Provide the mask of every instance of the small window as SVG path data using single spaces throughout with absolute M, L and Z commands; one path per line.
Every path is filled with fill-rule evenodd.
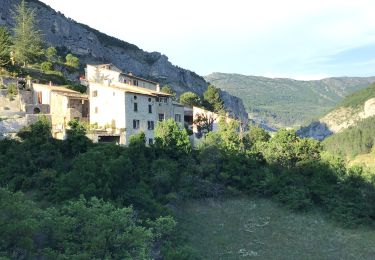
M 159 121 L 163 121 L 164 119 L 164 114 L 159 114 Z
M 151 102 L 153 100 L 150 98 L 148 98 L 148 101 Z
M 148 130 L 154 130 L 154 121 L 148 121 Z
M 175 114 L 175 122 L 181 122 L 181 114 Z
M 137 96 L 132 97 L 135 99 L 133 100 L 137 100 Z
M 95 112 L 97 115 L 98 111 L 98 107 L 95 107 Z
M 134 112 L 137 112 L 138 111 L 138 107 L 137 103 L 134 103 Z
M 151 113 L 152 113 L 152 105 L 150 103 L 148 106 L 148 112 Z
M 93 91 L 92 92 L 92 97 L 97 97 L 98 96 L 98 92 L 99 91 L 95 90 Z
M 133 120 L 133 129 L 139 129 L 139 120 Z
M 133 80 L 133 84 L 134 86 L 138 86 L 138 80 Z
M 150 138 L 148 140 L 149 145 L 152 145 L 153 144 L 153 140 L 154 139 Z

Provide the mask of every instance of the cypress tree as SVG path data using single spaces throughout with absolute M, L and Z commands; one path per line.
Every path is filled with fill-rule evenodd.
M 14 34 L 13 43 L 13 56 L 16 62 L 25 66 L 29 63 L 35 62 L 43 55 L 41 33 L 37 28 L 36 23 L 36 15 L 35 10 L 29 8 L 24 0 L 22 0 L 20 4 L 15 7 L 15 12 L 13 17 L 15 21 L 15 26 L 13 30 Z

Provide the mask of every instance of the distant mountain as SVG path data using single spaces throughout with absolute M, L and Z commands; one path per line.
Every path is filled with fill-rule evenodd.
M 153 80 L 162 84 L 168 84 L 179 94 L 188 91 L 192 91 L 202 96 L 207 87 L 207 83 L 204 78 L 193 72 L 174 65 L 168 60 L 168 57 L 157 52 L 146 52 L 135 45 L 118 39 L 100 32 L 86 25 L 78 23 L 58 12 L 57 12 L 47 5 L 37 0 L 26 0 L 32 8 L 35 8 L 39 22 L 38 26 L 42 31 L 43 36 L 48 45 L 52 45 L 57 47 L 59 54 L 64 54 L 70 52 L 78 56 L 85 63 L 91 63 L 95 64 L 104 63 L 112 63 L 121 69 L 125 72 L 131 72 L 139 76 Z M 241 100 L 223 91 L 221 95 L 227 110 L 231 111 L 236 116 L 243 119 L 248 117 Z M 10 28 L 15 24 L 12 18 L 12 11 L 14 7 L 21 0 L 0 0 L 0 26 L 4 25 Z M 128 23 L 118 24 L 120 30 Z M 82 10 L 82 15 L 89 11 L 89 4 L 87 10 Z
M 255 122 L 266 125 L 272 128 L 285 127 L 297 127 L 317 118 L 337 105 L 347 95 L 364 88 L 375 81 L 375 77 L 338 77 L 319 80 L 303 81 L 284 78 L 270 78 L 255 76 L 248 76 L 237 74 L 217 73 L 213 73 L 204 77 L 209 82 L 233 95 L 241 98 L 249 115 Z
M 362 122 L 375 116 L 375 82 L 366 88 L 351 94 L 345 98 L 333 109 L 330 112 L 323 116 L 318 120 L 313 122 L 307 126 L 298 130 L 299 135 L 306 137 L 312 137 L 321 140 L 332 134 L 344 132 L 350 133 L 350 135 L 354 132 L 360 136 L 362 135 L 360 129 L 364 129 L 371 124 L 365 123 Z M 352 142 L 352 138 L 344 138 L 347 134 L 341 134 L 339 138 L 343 139 L 336 145 L 345 144 L 342 142 Z M 375 129 L 370 128 L 370 130 L 375 138 Z M 360 127 L 357 129 L 345 131 L 349 128 L 355 128 Z M 375 119 L 370 123 L 374 126 Z M 330 139 L 334 140 L 340 140 L 335 137 Z M 358 139 L 362 139 L 359 136 Z M 363 142 L 368 141 L 362 140 Z

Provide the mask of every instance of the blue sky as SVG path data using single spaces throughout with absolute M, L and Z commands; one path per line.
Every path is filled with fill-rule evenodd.
M 108 34 L 134 44 L 147 51 L 157 51 L 167 55 L 172 63 L 203 75 L 213 72 L 222 72 L 273 77 L 288 77 L 298 79 L 316 79 L 333 76 L 375 76 L 375 0 L 324 0 L 307 1 L 303 0 L 252 0 L 191 0 L 187 1 L 165 0 L 105 0 L 41 0 L 45 3 L 75 20 L 88 25 Z

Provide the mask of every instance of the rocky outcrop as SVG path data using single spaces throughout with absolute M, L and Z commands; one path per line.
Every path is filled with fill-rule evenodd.
M 208 84 L 202 77 L 191 71 L 183 69 L 172 64 L 168 59 L 168 57 L 157 52 L 146 52 L 134 45 L 104 34 L 85 25 L 76 22 L 55 11 L 47 5 L 36 0 L 28 0 L 31 7 L 36 9 L 39 26 L 43 33 L 46 42 L 50 45 L 56 46 L 61 53 L 71 52 L 76 55 L 78 55 L 83 62 L 96 64 L 103 63 L 112 63 L 121 69 L 125 72 L 131 72 L 135 74 L 164 84 L 168 84 L 179 94 L 188 91 L 192 91 L 202 96 Z M 239 118 L 243 119 L 247 119 L 247 114 L 241 100 L 232 96 L 227 93 L 222 93 L 226 108 Z M 0 0 L 0 25 L 4 25 L 11 27 L 13 23 L 11 11 L 20 0 Z
M 370 117 L 375 116 L 375 98 L 371 98 L 366 101 L 363 105 L 357 108 L 347 107 L 340 107 L 329 113 L 323 117 L 318 121 L 312 123 L 306 127 L 302 127 L 297 133 L 303 137 L 311 137 L 319 140 L 323 140 L 326 137 L 334 133 L 337 133 L 349 127 L 356 125 L 360 121 L 366 118 Z

